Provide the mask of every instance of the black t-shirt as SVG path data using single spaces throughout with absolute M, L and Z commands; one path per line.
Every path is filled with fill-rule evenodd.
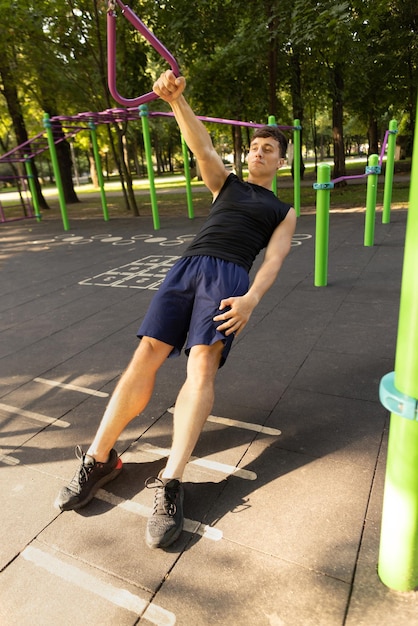
M 211 256 L 235 263 L 249 271 L 258 253 L 266 247 L 276 227 L 286 216 L 292 205 L 280 201 L 273 192 L 261 186 L 251 183 L 241 181 L 235 174 L 230 174 L 226 180 L 219 194 L 213 203 L 207 220 L 185 252 L 183 256 Z

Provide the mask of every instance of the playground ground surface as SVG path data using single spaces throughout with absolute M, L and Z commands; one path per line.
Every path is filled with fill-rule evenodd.
M 294 244 L 276 283 L 260 303 L 218 377 L 216 402 L 185 475 L 185 532 L 168 551 L 149 551 L 144 542 L 146 519 L 152 505 L 153 492 L 144 488 L 144 479 L 159 472 L 170 445 L 173 403 L 184 376 L 186 357 L 170 360 L 161 369 L 152 401 L 142 415 L 128 426 L 117 445 L 125 470 L 82 511 L 61 513 L 52 506 L 58 491 L 71 477 L 75 469 L 74 446 L 89 444 L 109 396 L 134 349 L 138 323 L 164 275 L 202 223 L 202 218 L 163 217 L 159 231 L 153 231 L 151 217 L 104 220 L 70 218 L 71 231 L 64 233 L 59 217 L 0 225 L 1 296 L 0 301 L 0 480 L 2 496 L 0 550 L 0 624 L 7 626 L 128 625 L 237 626 L 410 626 L 417 623 L 418 594 L 391 591 L 378 579 L 377 566 L 389 413 L 379 403 L 379 380 L 394 367 L 406 210 L 392 211 L 390 224 L 382 225 L 380 212 L 376 217 L 375 246 L 363 247 L 364 213 L 360 211 L 331 212 L 328 286 L 319 288 L 313 285 L 315 215 L 306 213 L 299 218 Z

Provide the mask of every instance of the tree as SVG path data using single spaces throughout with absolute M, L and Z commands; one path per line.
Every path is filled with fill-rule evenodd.
M 4 20 L 0 26 L 0 37 L 4 45 L 8 43 L 0 57 L 0 80 L 1 82 L 0 91 L 6 102 L 8 111 L 11 119 L 16 141 L 18 145 L 25 144 L 28 140 L 28 135 L 25 124 L 21 101 L 19 96 L 14 68 L 16 66 L 17 54 L 14 44 L 14 32 L 13 27 Z M 41 209 L 50 209 L 42 193 L 39 181 L 36 164 L 32 158 L 31 163 L 37 196 L 38 204 Z M 24 158 L 26 154 L 21 154 L 19 158 Z
M 352 40 L 350 26 L 350 10 L 349 3 L 345 1 L 336 4 L 328 0 L 317 1 L 313 0 L 296 0 L 293 15 L 293 34 L 296 42 L 311 52 L 317 61 L 318 70 L 316 76 L 317 80 L 323 77 L 332 103 L 332 123 L 334 154 L 334 164 L 333 177 L 338 178 L 345 175 L 344 134 L 343 130 L 345 77 L 346 64 L 350 56 L 349 52 L 352 46 Z

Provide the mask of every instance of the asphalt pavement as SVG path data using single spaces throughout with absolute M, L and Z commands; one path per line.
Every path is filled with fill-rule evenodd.
M 52 506 L 59 489 L 69 481 L 77 466 L 74 445 L 89 446 L 111 392 L 137 344 L 135 330 L 166 272 L 196 232 L 203 219 L 162 218 L 160 231 L 153 231 L 151 218 L 71 219 L 71 231 L 64 233 L 59 219 L 0 224 L 0 453 L 1 508 L 0 565 L 0 623 L 4 626 L 121 626 L 138 624 L 193 626 L 410 626 L 418 623 L 417 592 L 397 593 L 384 586 L 376 575 L 389 417 L 377 396 L 380 379 L 394 368 L 406 211 L 397 209 L 386 226 L 376 214 L 375 246 L 363 247 L 364 217 L 363 212 L 331 212 L 328 286 L 314 287 L 315 215 L 300 216 L 293 246 L 276 283 L 258 306 L 244 332 L 236 340 L 228 361 L 218 374 L 215 405 L 185 473 L 185 532 L 168 550 L 149 550 L 144 543 L 146 520 L 152 506 L 153 492 L 144 487 L 145 479 L 161 470 L 171 442 L 172 408 L 185 374 L 186 356 L 170 360 L 162 367 L 150 405 L 125 429 L 116 446 L 124 462 L 124 471 L 81 511 L 61 513 Z

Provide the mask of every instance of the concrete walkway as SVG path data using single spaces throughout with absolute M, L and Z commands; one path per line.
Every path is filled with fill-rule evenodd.
M 380 377 L 393 370 L 406 216 L 406 211 L 395 211 L 389 225 L 382 226 L 377 215 L 375 247 L 363 248 L 363 213 L 335 213 L 331 214 L 328 287 L 313 287 L 315 216 L 300 217 L 293 247 L 278 280 L 255 311 L 244 333 L 237 339 L 227 365 L 218 374 L 216 403 L 185 474 L 185 533 L 168 551 L 149 551 L 143 537 L 154 494 L 143 487 L 146 477 L 159 473 L 170 445 L 173 402 L 184 377 L 185 357 L 168 361 L 162 368 L 153 399 L 143 414 L 129 425 L 116 446 L 124 462 L 124 472 L 80 512 L 61 513 L 52 506 L 58 490 L 70 479 L 77 465 L 74 455 L 75 443 L 88 447 L 107 401 L 136 344 L 136 327 L 166 272 L 200 226 L 202 219 L 164 218 L 159 232 L 153 232 L 151 219 L 71 220 L 72 232 L 63 234 L 60 221 L 9 223 L 0 226 L 1 297 L 0 302 L 0 476 L 2 492 L 0 554 L 0 623 L 5 626 L 122 626 L 126 625 L 237 626 L 410 626 L 418 623 L 418 595 L 391 592 L 378 580 L 377 567 L 388 416 L 378 399 Z

